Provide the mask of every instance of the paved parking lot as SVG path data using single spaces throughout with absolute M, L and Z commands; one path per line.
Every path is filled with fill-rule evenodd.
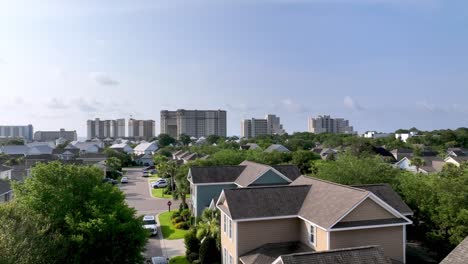
M 142 168 L 125 168 L 126 175 L 129 179 L 129 183 L 120 185 L 121 190 L 125 193 L 127 204 L 136 209 L 139 215 L 147 215 L 145 214 L 155 215 L 167 211 L 167 201 L 172 200 L 172 208 L 178 208 L 180 202 L 169 199 L 160 199 L 151 197 L 147 178 L 142 177 Z M 161 239 L 159 229 L 158 236 L 149 238 L 145 253 L 147 257 L 156 256 L 160 256 L 168 254 L 172 255 L 170 249 L 164 248 L 165 243 Z

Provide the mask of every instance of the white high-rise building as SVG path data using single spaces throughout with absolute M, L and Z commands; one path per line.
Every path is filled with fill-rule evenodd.
M 308 131 L 315 134 L 324 133 L 335 133 L 354 134 L 353 127 L 349 125 L 349 121 L 342 118 L 332 118 L 328 115 L 320 115 L 316 118 L 309 117 L 308 122 Z
M 265 135 L 272 135 L 276 134 L 281 135 L 285 133 L 285 131 L 280 123 L 280 118 L 275 115 L 268 114 L 264 119 L 258 119 L 254 118 L 250 119 L 245 119 L 241 121 L 241 137 L 250 138 Z
M 29 141 L 33 140 L 33 126 L 29 124 L 30 125 L 20 126 L 0 126 L 0 137 L 11 138 L 23 138 Z
M 109 120 L 100 120 L 98 117 L 94 120 L 87 120 L 87 138 L 89 139 L 98 138 L 102 139 L 107 138 L 118 138 L 125 137 L 125 119 Z
M 129 119 L 128 124 L 128 137 L 138 139 L 143 139 L 147 140 L 151 139 L 156 136 L 155 135 L 155 126 L 156 122 L 153 120 L 141 120 Z

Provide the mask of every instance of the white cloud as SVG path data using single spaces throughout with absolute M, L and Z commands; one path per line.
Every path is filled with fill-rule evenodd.
M 90 78 L 96 82 L 98 84 L 108 86 L 112 86 L 119 85 L 119 82 L 106 73 L 102 72 L 93 72 L 91 73 L 90 74 Z
M 343 101 L 345 107 L 351 110 L 355 111 L 359 111 L 364 110 L 364 108 L 352 98 L 349 96 L 345 96 L 345 97 Z
M 46 104 L 49 109 L 65 109 L 69 108 L 69 105 L 65 104 L 63 101 L 56 98 L 53 98 Z
M 307 112 L 307 108 L 304 106 L 300 104 L 295 102 L 291 99 L 289 98 L 287 98 L 281 101 L 281 106 L 289 112 L 292 113 L 302 113 Z
M 75 100 L 74 99 L 74 103 L 79 110 L 86 113 L 92 113 L 97 112 L 100 105 L 101 105 L 99 102 L 95 101 L 91 102 L 82 98 L 80 98 Z

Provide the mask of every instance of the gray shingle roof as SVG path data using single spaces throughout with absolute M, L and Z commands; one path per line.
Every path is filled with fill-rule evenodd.
M 281 256 L 282 264 L 307 264 L 311 263 L 330 264 L 334 264 L 338 263 L 343 264 L 389 264 L 391 263 L 390 259 L 386 258 L 382 249 L 376 246 L 366 246 L 362 247 L 348 248 L 316 252 L 302 253 Z
M 466 237 L 455 249 L 444 258 L 440 264 L 464 264 L 468 263 L 468 237 Z
M 366 190 L 371 192 L 391 206 L 402 214 L 405 215 L 412 215 L 413 213 L 409 207 L 402 199 L 392 188 L 389 184 L 371 184 L 367 185 L 353 185 L 353 187 Z
M 282 145 L 280 144 L 274 144 L 270 145 L 267 149 L 266 148 L 264 152 L 266 152 L 270 153 L 274 151 L 283 152 L 289 152 L 291 151 Z
M 4 165 L 0 164 L 0 172 L 11 170 L 12 170 L 12 168 Z
M 275 169 L 292 181 L 296 179 L 300 176 L 300 172 L 296 165 L 278 165 L 270 166 L 249 161 L 243 161 L 240 165 L 230 166 L 218 166 L 196 167 L 192 167 L 190 170 L 193 184 L 202 183 L 230 182 L 234 182 L 242 186 L 247 186 L 264 173 L 273 168 Z
M 245 264 L 270 264 L 280 256 L 285 254 L 289 254 L 307 252 L 312 252 L 313 250 L 309 247 L 300 242 L 285 242 L 281 243 L 271 243 L 263 245 L 247 253 L 240 257 L 240 260 Z
M 286 216 L 297 215 L 300 210 L 304 200 L 311 187 L 306 185 L 298 185 L 294 186 L 281 186 L 259 187 L 251 187 L 232 189 L 225 189 L 224 192 L 225 197 L 228 202 L 229 212 L 233 220 L 279 216 Z
M 406 221 L 405 219 L 401 218 L 389 218 L 387 219 L 376 219 L 368 220 L 352 221 L 344 222 L 346 221 L 341 221 L 333 226 L 333 228 L 345 228 L 361 226 L 383 225 L 390 224 L 405 223 Z
M 190 168 L 191 180 L 194 184 L 201 183 L 229 182 L 234 182 L 239 176 L 245 168 L 245 166 L 215 166 L 197 167 L 195 166 Z

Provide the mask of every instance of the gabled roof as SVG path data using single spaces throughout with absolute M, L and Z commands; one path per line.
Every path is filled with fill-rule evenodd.
M 24 145 L 5 145 L 0 148 L 2 153 L 4 153 L 10 155 L 26 155 L 30 148 L 28 146 Z
M 0 164 L 0 172 L 11 170 L 13 169 L 11 167 Z
M 274 151 L 283 152 L 289 152 L 291 151 L 282 145 L 280 144 L 274 144 L 270 145 L 267 149 L 266 148 L 264 152 L 268 152 L 269 153 Z
M 444 258 L 440 264 L 464 264 L 468 263 L 468 237 L 466 237 L 455 249 Z
M 79 159 L 106 159 L 107 157 L 107 155 L 103 153 L 84 153 L 86 154 L 81 154 L 79 157 Z
M 311 187 L 310 185 L 298 185 L 294 186 L 278 186 L 256 187 L 251 187 L 231 189 L 226 189 L 223 191 L 224 197 L 228 203 L 228 212 L 233 220 L 238 220 L 256 218 L 283 216 L 293 216 L 297 215 Z M 253 201 L 262 201 L 260 202 L 251 202 Z
M 265 244 L 253 250 L 246 253 L 240 257 L 241 262 L 245 264 L 270 264 L 274 262 L 279 256 L 286 254 L 300 253 L 307 252 L 313 252 L 313 250 L 309 247 L 300 242 L 296 241 L 297 242 L 293 242 L 273 243 Z
M 330 264 L 334 264 L 338 263 L 343 264 L 392 264 L 391 260 L 384 256 L 383 249 L 376 246 L 362 246 L 364 247 L 345 248 L 315 252 L 299 253 L 281 256 L 278 264 L 307 264 L 311 263 Z
M 52 154 L 53 150 L 54 149 L 47 145 L 38 145 L 30 148 L 27 154 L 30 155 L 47 154 Z
M 366 190 L 338 184 L 309 177 L 301 176 L 288 186 L 253 187 L 230 189 L 225 189 L 222 193 L 217 203 L 218 208 L 230 216 L 234 220 L 250 220 L 258 218 L 285 217 L 299 217 L 311 222 L 325 229 L 335 228 L 335 225 L 361 203 L 366 199 L 370 199 L 377 203 L 395 217 L 391 219 L 393 224 L 410 224 L 411 222 L 395 209 L 386 203 L 376 195 Z M 371 223 L 362 223 L 362 225 L 368 225 Z M 227 202 L 227 207 L 222 203 Z M 402 221 L 394 222 L 398 219 Z M 253 204 L 252 201 L 258 201 Z
M 243 161 L 240 165 L 230 166 L 217 166 L 197 167 L 195 166 L 190 169 L 190 179 L 194 184 L 209 183 L 215 183 L 219 182 L 222 183 L 231 182 L 244 187 L 249 185 L 269 170 L 275 170 L 279 176 L 284 178 L 286 181 L 291 182 L 300 176 L 300 172 L 296 165 L 277 165 L 271 166 L 249 161 Z
M 131 146 L 125 143 L 117 143 L 119 144 L 114 144 L 110 146 L 110 148 L 115 149 L 122 149 L 128 146 L 129 147 Z
M 413 213 L 409 207 L 397 193 L 393 189 L 389 184 L 369 184 L 365 185 L 351 185 L 357 188 L 366 190 L 371 192 L 398 211 L 404 215 L 412 215 Z
M 135 153 L 136 152 L 140 152 L 143 151 L 143 152 L 148 150 L 148 148 L 153 147 L 155 147 L 157 150 L 157 146 L 156 143 L 152 142 L 143 142 L 139 144 L 134 148 Z

